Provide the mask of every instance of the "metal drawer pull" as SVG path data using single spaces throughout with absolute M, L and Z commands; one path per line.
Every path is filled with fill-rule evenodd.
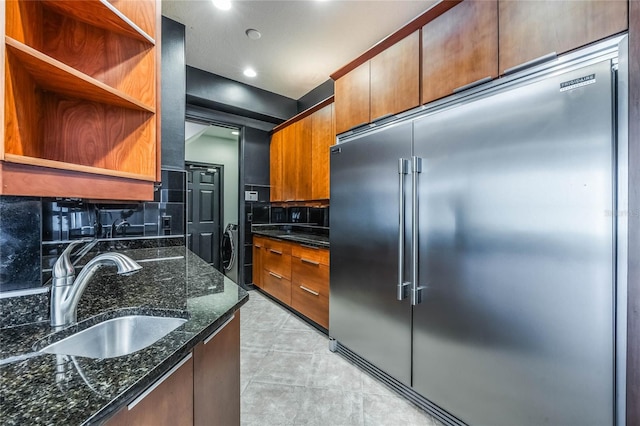
M 301 285 L 299 287 L 303 290 L 316 296 L 319 296 L 319 292 L 314 291 Z
M 279 251 L 273 249 L 268 250 L 272 253 L 279 255 L 282 255 L 282 253 L 283 252 Z
M 205 345 L 207 344 L 220 332 L 232 321 L 236 318 L 234 313 L 230 318 L 225 321 L 225 322 L 206 338 L 203 342 Z
M 321 264 L 318 262 L 303 258 L 301 258 L 301 261 L 305 263 L 311 264 L 317 266 L 318 266 Z
M 188 361 L 192 358 L 192 353 L 189 353 L 186 357 L 182 359 L 179 363 L 166 373 L 151 386 L 148 388 L 139 396 L 132 402 L 126 407 L 130 411 L 147 396 L 152 392 L 181 367 Z
M 274 277 L 278 279 L 282 279 L 283 277 L 279 275 L 269 271 L 269 274 Z

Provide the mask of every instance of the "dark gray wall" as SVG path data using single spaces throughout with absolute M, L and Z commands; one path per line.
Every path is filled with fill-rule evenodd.
M 187 84 L 186 89 L 187 99 L 189 104 L 276 124 L 280 123 L 297 114 L 297 101 L 292 99 L 229 79 L 224 77 L 195 68 L 187 66 Z
M 184 170 L 185 129 L 184 125 L 186 98 L 185 94 L 186 88 L 185 37 L 185 26 L 163 16 L 162 18 L 161 75 L 161 163 L 164 169 Z
M 244 173 L 245 185 L 269 185 L 270 171 L 269 165 L 270 147 L 270 135 L 268 132 L 251 128 L 245 128 L 244 137 Z
M 298 112 L 304 111 L 310 108 L 320 102 L 334 95 L 334 82 L 331 78 L 309 92 L 298 100 Z

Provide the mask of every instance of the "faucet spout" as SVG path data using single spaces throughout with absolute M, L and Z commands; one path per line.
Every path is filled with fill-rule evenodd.
M 113 264 L 117 267 L 118 274 L 125 275 L 130 275 L 138 271 L 142 268 L 139 264 L 127 256 L 119 253 L 104 253 L 93 258 L 81 271 L 75 280 L 73 276 L 67 277 L 63 280 L 53 280 L 51 299 L 51 326 L 58 327 L 72 324 L 77 321 L 77 306 L 79 301 L 91 278 L 95 273 L 99 267 L 106 265 Z

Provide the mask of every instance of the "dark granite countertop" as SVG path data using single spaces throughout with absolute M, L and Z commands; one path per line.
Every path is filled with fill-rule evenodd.
M 186 323 L 148 347 L 126 356 L 107 359 L 95 359 L 38 353 L 36 349 L 43 347 L 52 331 L 47 322 L 0 329 L 0 417 L 3 425 L 30 425 L 49 424 L 62 425 L 99 424 L 132 400 L 189 353 L 193 347 L 221 325 L 248 300 L 248 293 L 184 247 L 166 247 L 121 251 L 139 262 L 144 269 L 132 276 L 122 277 L 115 274 L 115 267 L 102 267 L 92 279 L 81 299 L 78 308 L 78 323 L 73 329 L 83 329 L 105 319 L 130 314 L 149 314 L 167 316 L 178 316 L 189 319 Z
M 314 227 L 299 225 L 254 225 L 252 228 L 252 233 L 258 235 L 300 243 L 317 247 L 329 249 L 330 247 L 328 229 L 324 228 Z

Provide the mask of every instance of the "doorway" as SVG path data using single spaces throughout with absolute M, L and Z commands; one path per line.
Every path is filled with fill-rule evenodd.
M 220 250 L 221 232 L 222 224 L 221 206 L 223 186 L 224 167 L 219 165 L 191 162 L 186 162 L 187 178 L 187 242 L 188 248 L 212 266 L 221 271 Z
M 238 261 L 223 266 L 224 254 L 228 254 L 228 250 L 223 250 L 224 230 L 230 227 L 236 230 L 234 235 L 238 234 L 239 219 L 240 177 L 240 128 L 188 117 L 185 123 L 185 166 L 188 174 L 187 223 L 188 244 L 191 250 L 234 281 L 238 280 Z M 232 245 L 236 255 L 238 243 L 237 237 Z

